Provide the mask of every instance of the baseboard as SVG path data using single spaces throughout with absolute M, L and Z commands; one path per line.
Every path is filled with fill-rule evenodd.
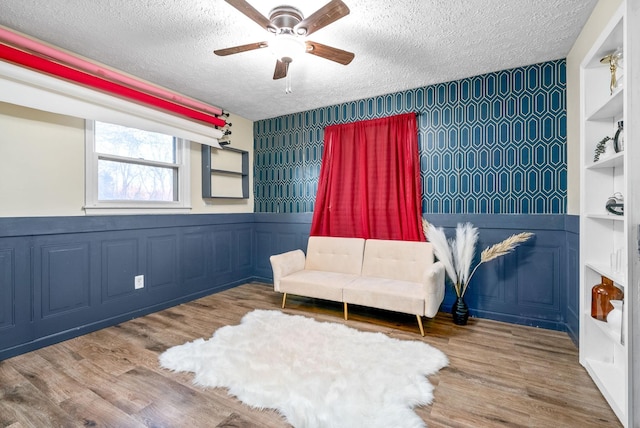
M 567 325 L 563 322 L 546 320 L 522 316 L 517 316 L 489 311 L 470 309 L 471 316 L 479 318 L 509 323 L 519 325 L 528 326 L 558 331 L 567 331 Z M 451 313 L 451 305 L 445 305 L 443 304 L 440 309 L 440 312 Z
M 0 361 L 28 352 L 32 351 L 108 327 L 112 326 L 159 311 L 212 294 L 220 292 L 246 283 L 252 279 L 249 278 L 229 283 L 203 290 L 175 299 L 132 311 L 92 323 L 87 324 L 47 336 L 41 337 L 29 342 L 23 343 L 0 351 Z

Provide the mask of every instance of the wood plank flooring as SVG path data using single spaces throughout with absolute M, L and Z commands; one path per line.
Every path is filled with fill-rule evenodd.
M 205 389 L 192 385 L 190 373 L 173 373 L 158 367 L 158 355 L 168 348 L 201 337 L 208 338 L 221 326 L 238 324 L 243 315 L 254 309 L 280 309 L 281 295 L 266 284 L 248 284 L 0 362 L 0 427 L 74 427 L 78 426 L 133 427 L 283 427 L 289 426 L 275 411 L 251 409 L 229 396 L 225 389 Z M 467 326 L 454 326 L 449 314 L 441 313 L 434 319 L 425 319 L 426 336 L 421 338 L 414 316 L 350 306 L 350 321 L 343 321 L 341 304 L 290 296 L 285 312 L 343 324 L 365 331 L 378 331 L 395 338 L 424 341 L 442 350 L 449 357 L 450 365 L 428 379 L 436 386 L 433 404 L 415 409 L 429 427 L 617 427 L 621 426 L 584 369 L 579 365 L 577 350 L 567 335 L 563 333 L 472 318 Z

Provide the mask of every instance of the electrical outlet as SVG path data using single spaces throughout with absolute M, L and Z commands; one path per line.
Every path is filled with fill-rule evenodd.
M 134 285 L 135 289 L 140 289 L 144 288 L 144 275 L 136 275 L 134 281 Z

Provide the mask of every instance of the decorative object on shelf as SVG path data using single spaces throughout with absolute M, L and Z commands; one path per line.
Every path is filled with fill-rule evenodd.
M 609 327 L 619 341 L 621 338 L 622 317 L 623 311 L 623 300 L 616 300 L 614 299 L 609 302 L 613 308 L 608 314 L 606 318 Z
M 610 304 L 611 300 L 622 300 L 624 297 L 624 293 L 618 288 L 614 284 L 612 280 L 604 276 L 601 276 L 601 283 L 592 287 L 591 316 L 594 318 L 603 321 L 607 321 L 607 315 L 615 308 Z
M 623 249 L 622 251 L 621 247 L 610 253 L 610 267 L 612 271 L 617 273 L 621 272 L 622 266 L 622 259 Z
M 610 80 L 610 94 L 613 94 L 614 90 L 619 87 L 619 80 L 621 83 L 621 79 L 618 79 L 617 74 L 619 63 L 623 62 L 622 61 L 622 50 L 616 50 L 616 51 L 601 58 L 600 62 L 604 64 L 609 64 L 611 77 Z
M 619 48 L 611 54 L 616 58 L 615 60 L 616 64 L 615 77 L 616 79 L 614 91 L 623 87 L 624 78 L 623 80 L 625 67 L 624 66 L 624 57 L 622 48 Z
M 597 143 L 595 150 L 594 158 L 594 162 L 598 162 L 601 157 L 606 157 L 612 155 L 613 148 L 611 144 L 607 144 L 611 139 L 611 137 L 607 136 L 601 140 Z
M 606 203 L 606 210 L 612 214 L 621 216 L 624 215 L 624 201 L 622 193 L 616 191 L 613 196 L 609 197 Z
M 614 139 L 614 148 L 616 153 L 618 153 L 624 150 L 624 132 L 623 121 L 618 121 L 618 128 L 615 134 Z
M 422 218 L 422 228 L 426 238 L 432 244 L 435 256 L 443 263 L 446 272 L 453 285 L 457 299 L 452 308 L 453 322 L 459 325 L 466 325 L 469 315 L 467 306 L 463 299 L 471 279 L 480 265 L 512 252 L 517 246 L 531 238 L 535 234 L 528 232 L 524 232 L 512 235 L 500 242 L 489 247 L 482 251 L 480 261 L 471 269 L 475 253 L 476 244 L 478 239 L 478 229 L 470 223 L 457 224 L 455 240 L 447 240 L 443 229 L 430 224 Z

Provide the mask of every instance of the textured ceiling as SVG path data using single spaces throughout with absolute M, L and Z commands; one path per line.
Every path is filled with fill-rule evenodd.
M 346 66 L 307 54 L 293 62 L 290 71 L 293 93 L 285 94 L 285 80 L 272 80 L 275 62 L 267 48 L 220 58 L 211 52 L 216 49 L 268 40 L 270 34 L 222 0 L 105 0 L 97 1 L 75 0 L 1 0 L 0 5 L 0 24 L 160 85 L 217 106 L 251 120 L 258 120 L 461 78 L 565 57 L 597 2 L 593 0 L 345 0 L 352 13 L 311 35 L 308 39 L 356 53 L 353 62 Z M 285 4 L 297 7 L 307 17 L 329 0 L 247 0 L 266 17 L 272 8 Z

